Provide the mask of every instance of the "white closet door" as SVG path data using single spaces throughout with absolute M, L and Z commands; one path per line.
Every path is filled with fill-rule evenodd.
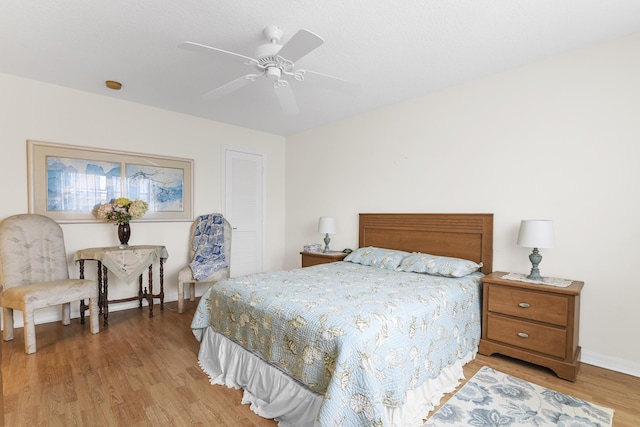
M 259 154 L 240 151 L 228 148 L 223 148 L 225 161 L 224 205 L 223 210 L 225 216 L 232 226 L 233 232 L 232 236 L 230 272 L 232 277 L 254 273 L 263 271 L 263 235 L 264 205 L 263 200 L 264 192 L 263 155 Z

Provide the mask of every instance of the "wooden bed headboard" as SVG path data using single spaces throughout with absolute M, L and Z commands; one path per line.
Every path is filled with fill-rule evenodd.
M 371 246 L 401 250 L 409 252 L 420 252 L 435 255 L 454 257 L 466 259 L 483 264 L 481 271 L 486 274 L 492 273 L 493 243 L 493 214 L 367 214 L 361 213 L 359 217 L 359 247 Z

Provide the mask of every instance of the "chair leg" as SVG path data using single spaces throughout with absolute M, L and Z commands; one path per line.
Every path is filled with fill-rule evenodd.
M 62 324 L 65 325 L 69 325 L 70 323 L 70 313 L 71 309 L 70 306 L 70 302 L 68 302 L 62 304 Z
M 182 280 L 178 280 L 178 313 L 184 313 L 185 308 L 184 305 L 184 284 Z
M 79 304 L 80 314 L 80 321 L 81 325 L 84 325 L 85 323 L 85 312 L 88 307 L 90 307 L 85 304 L 85 299 L 82 299 Z
M 100 332 L 99 325 L 99 313 L 98 300 L 98 296 L 93 297 L 89 298 L 90 322 L 91 333 L 96 334 Z
M 3 316 L 3 322 L 4 326 L 3 337 L 4 341 L 10 341 L 14 339 L 14 321 L 13 314 L 14 310 L 12 308 L 4 307 L 2 308 Z
M 29 307 L 25 307 L 23 313 L 24 333 L 24 337 L 25 353 L 31 354 L 36 352 L 36 339 L 35 330 L 34 311 Z
M 190 301 L 195 301 L 195 284 L 196 283 L 192 282 L 190 284 Z

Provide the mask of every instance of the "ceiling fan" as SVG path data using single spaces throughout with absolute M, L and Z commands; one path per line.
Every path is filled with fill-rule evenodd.
M 297 114 L 299 109 L 295 96 L 288 80 L 293 79 L 302 82 L 308 79 L 329 88 L 354 94 L 358 91 L 358 86 L 345 80 L 308 70 L 295 68 L 297 61 L 324 43 L 321 37 L 308 30 L 301 29 L 284 45 L 279 44 L 283 31 L 279 26 L 269 26 L 264 29 L 263 33 L 268 42 L 257 47 L 254 58 L 233 52 L 193 42 L 180 42 L 179 47 L 187 50 L 211 54 L 223 60 L 239 61 L 253 68 L 254 72 L 244 75 L 206 93 L 202 96 L 211 99 L 219 99 L 263 77 L 272 78 L 274 91 L 283 110 L 287 114 Z

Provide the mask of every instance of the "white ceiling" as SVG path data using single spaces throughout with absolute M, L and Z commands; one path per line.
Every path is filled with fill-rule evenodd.
M 0 73 L 15 75 L 285 136 L 401 101 L 571 50 L 640 31 L 640 0 L 234 0 L 12 0 L 0 4 Z M 356 97 L 322 87 L 310 81 L 291 83 L 301 112 L 293 116 L 283 113 L 267 79 L 262 79 L 218 100 L 203 99 L 202 95 L 216 87 L 252 71 L 250 67 L 234 61 L 223 62 L 214 57 L 177 48 L 180 42 L 192 41 L 254 57 L 254 49 L 264 41 L 262 31 L 271 24 L 283 28 L 283 44 L 301 27 L 324 37 L 325 43 L 297 62 L 297 67 L 345 79 L 360 85 L 361 91 Z M 106 89 L 104 80 L 118 80 L 124 85 L 121 91 Z

